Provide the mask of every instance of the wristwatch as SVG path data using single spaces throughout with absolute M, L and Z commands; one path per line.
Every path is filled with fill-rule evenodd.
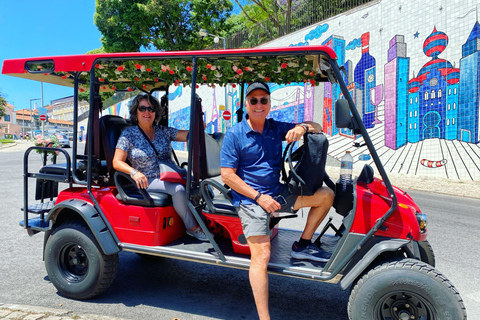
M 303 127 L 305 129 L 305 133 L 307 133 L 309 130 L 309 126 L 308 125 L 304 123 L 300 123 L 299 125 Z

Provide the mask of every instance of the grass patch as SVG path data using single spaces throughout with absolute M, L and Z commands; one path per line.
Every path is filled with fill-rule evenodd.
M 4 144 L 13 143 L 14 143 L 14 140 L 12 139 L 0 139 L 0 143 Z

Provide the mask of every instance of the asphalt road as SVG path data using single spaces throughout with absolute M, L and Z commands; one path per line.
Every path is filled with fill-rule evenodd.
M 25 231 L 18 226 L 18 221 L 22 219 L 21 211 L 23 191 L 23 151 L 20 147 L 8 150 L 0 150 L 0 176 L 4 180 L 0 184 L 0 214 L 4 228 L 0 235 L 0 302 L 66 309 L 79 313 L 89 313 L 133 319 L 256 319 L 256 312 L 249 284 L 247 271 L 161 258 L 155 259 L 143 259 L 135 254 L 126 252 L 120 253 L 120 268 L 116 279 L 108 291 L 96 300 L 76 301 L 61 297 L 49 281 L 42 259 L 43 236 L 28 237 Z M 478 262 L 480 243 L 477 231 L 480 227 L 480 218 L 478 211 L 480 200 L 415 191 L 409 192 L 428 217 L 429 240 L 436 254 L 437 268 L 452 281 L 464 299 L 469 319 L 480 319 L 480 268 Z M 272 319 L 347 319 L 348 291 L 343 291 L 336 285 L 272 275 L 270 279 L 270 303 Z M 305 219 L 299 218 L 285 223 L 284 227 L 302 229 Z M 32 154 L 32 166 L 40 166 L 39 156 Z

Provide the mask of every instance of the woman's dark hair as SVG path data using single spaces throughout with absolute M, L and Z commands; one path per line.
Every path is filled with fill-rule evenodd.
M 131 123 L 138 126 L 137 109 L 141 100 L 147 100 L 155 110 L 155 117 L 153 125 L 157 125 L 163 115 L 165 109 L 160 103 L 157 98 L 149 94 L 139 94 L 132 99 L 129 104 L 129 110 Z

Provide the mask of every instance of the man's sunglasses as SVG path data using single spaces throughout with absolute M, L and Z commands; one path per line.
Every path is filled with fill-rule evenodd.
M 260 100 L 260 102 L 263 106 L 264 105 L 268 104 L 269 100 L 268 98 L 264 97 L 263 96 Z M 250 99 L 250 103 L 251 105 L 255 105 L 257 104 L 259 100 L 255 97 Z
M 140 112 L 144 112 L 148 110 L 150 113 L 154 113 L 155 111 L 155 109 L 153 107 L 149 106 L 147 107 L 143 106 L 139 106 L 138 109 Z

